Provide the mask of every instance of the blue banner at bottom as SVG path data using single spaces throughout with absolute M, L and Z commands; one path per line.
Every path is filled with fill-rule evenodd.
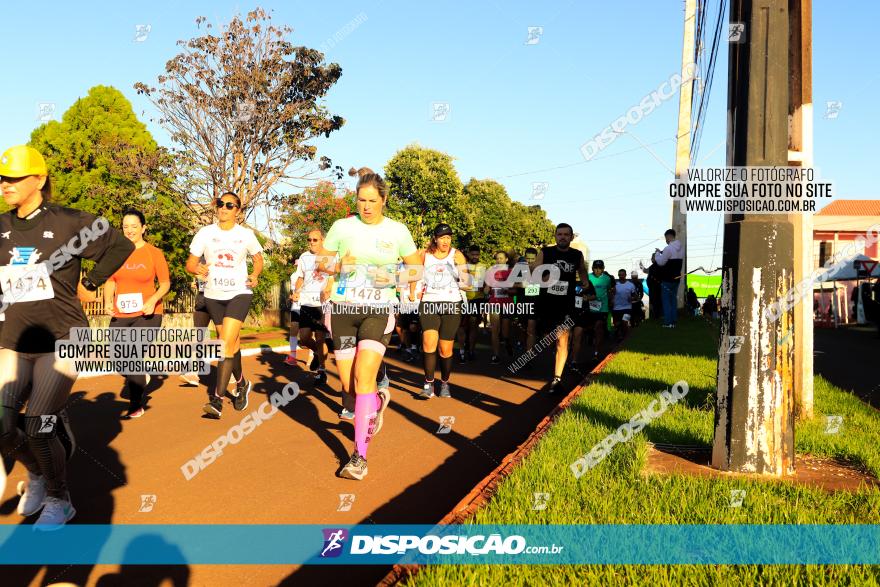
M 52 532 L 36 531 L 33 526 L 0 525 L 0 564 L 135 564 L 379 564 L 722 564 L 880 564 L 880 525 L 459 525 L 449 526 L 411 525 L 69 525 Z

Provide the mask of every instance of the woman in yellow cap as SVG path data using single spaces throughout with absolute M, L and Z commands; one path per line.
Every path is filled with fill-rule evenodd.
M 2 408 L 0 420 L 0 448 L 27 467 L 29 478 L 18 506 L 19 513 L 28 516 L 43 510 L 35 525 L 39 529 L 52 529 L 63 525 L 75 515 L 66 484 L 66 451 L 58 435 L 64 408 L 77 375 L 71 361 L 56 359 L 54 342 L 68 338 L 72 327 L 89 327 L 80 300 L 93 301 L 98 287 L 123 264 L 134 249 L 134 245 L 103 218 L 50 203 L 51 189 L 46 162 L 38 151 L 25 145 L 9 148 L 0 157 L 0 187 L 4 201 L 13 209 L 0 216 L 0 283 L 3 293 L 0 311 L 6 314 L 0 340 L 0 396 Z M 80 281 L 82 258 L 96 261 L 95 267 Z M 23 430 L 16 425 L 21 408 L 25 409 Z

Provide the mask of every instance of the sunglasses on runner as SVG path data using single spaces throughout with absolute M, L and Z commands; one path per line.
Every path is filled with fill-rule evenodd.
M 320 242 L 320 239 L 313 239 L 309 238 L 311 239 L 307 239 L 308 242 Z
M 216 202 L 217 208 L 222 208 L 225 206 L 226 209 L 231 210 L 239 207 L 235 203 L 231 202 L 224 202 L 220 199 L 216 200 Z

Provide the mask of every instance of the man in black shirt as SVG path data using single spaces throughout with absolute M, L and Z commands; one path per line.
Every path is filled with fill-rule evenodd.
M 572 227 L 564 222 L 556 227 L 555 235 L 556 245 L 542 248 L 536 260 L 536 266 L 547 265 L 556 265 L 560 273 L 558 281 L 551 281 L 547 287 L 542 286 L 538 299 L 537 312 L 537 329 L 530 328 L 527 343 L 528 350 L 534 347 L 536 330 L 549 331 L 558 327 L 575 313 L 575 288 L 578 282 L 582 283 L 586 282 L 587 276 L 583 254 L 579 250 L 569 247 L 573 237 Z M 561 386 L 561 377 L 568 357 L 569 327 L 560 329 L 556 344 L 554 375 L 548 389 L 549 394 L 559 391 Z

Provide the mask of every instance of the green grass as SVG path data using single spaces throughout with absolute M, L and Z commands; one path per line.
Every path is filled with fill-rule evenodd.
M 626 349 L 613 359 L 597 381 L 584 390 L 518 468 L 502 482 L 495 497 L 469 521 L 480 524 L 755 524 L 880 523 L 880 490 L 864 488 L 856 492 L 830 492 L 792 484 L 742 479 L 709 479 L 677 475 L 643 476 L 648 442 L 711 446 L 713 429 L 717 329 L 700 320 L 682 322 L 675 331 L 665 331 L 650 322 L 636 330 Z M 405 585 L 795 585 L 879 585 L 880 566 L 624 566 L 620 565 L 570 566 L 448 566 L 427 567 Z M 815 384 L 815 419 L 796 426 L 797 452 L 845 459 L 880 476 L 880 413 L 817 376 Z M 688 395 L 626 444 L 618 444 L 598 466 L 576 480 L 568 466 L 680 379 L 689 383 Z M 843 415 L 844 421 L 840 434 L 825 434 L 825 414 Z M 533 492 L 551 493 L 548 509 L 532 511 Z M 730 508 L 730 489 L 747 490 L 742 508 Z

